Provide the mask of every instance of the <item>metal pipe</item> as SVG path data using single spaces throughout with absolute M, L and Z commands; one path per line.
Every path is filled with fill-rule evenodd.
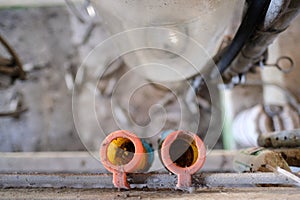
M 253 0 L 252 2 L 251 0 L 249 7 L 241 24 L 232 42 L 224 54 L 221 58 L 217 65 L 220 72 L 222 73 L 229 67 L 231 63 L 238 54 L 243 47 L 245 43 L 249 40 L 250 36 L 254 33 L 255 29 L 259 22 L 263 19 L 265 15 L 265 11 L 266 11 L 269 5 L 271 0 Z
M 163 133 L 161 138 L 159 142 L 160 149 L 159 154 L 162 162 L 167 169 L 178 176 L 177 188 L 185 189 L 191 186 L 192 182 L 192 174 L 196 173 L 203 165 L 206 159 L 206 150 L 204 144 L 200 138 L 195 134 L 191 132 L 185 131 L 169 131 Z
M 282 32 L 286 30 L 293 19 L 297 16 L 300 11 L 300 1 L 283 0 L 285 1 L 281 3 L 279 11 L 273 8 L 277 8 L 276 3 L 278 4 L 278 1 L 272 0 L 270 6 L 269 10 L 267 12 L 266 20 L 258 26 L 256 28 L 255 34 L 246 43 L 242 49 L 232 63 L 228 67 L 228 68 L 224 73 L 224 80 L 230 80 L 234 76 L 239 74 L 246 73 L 253 65 L 259 61 L 261 61 L 268 47 L 278 36 Z M 278 14 L 273 17 L 272 12 Z M 270 15 L 272 15 L 270 19 Z
M 124 130 L 120 130 L 112 133 L 107 136 L 102 143 L 100 149 L 100 158 L 102 163 L 107 170 L 113 173 L 113 184 L 118 188 L 122 188 L 129 189 L 130 187 L 127 181 L 126 173 L 143 172 L 147 171 L 150 167 L 153 161 L 154 157 L 153 150 L 148 143 L 140 139 L 134 134 Z

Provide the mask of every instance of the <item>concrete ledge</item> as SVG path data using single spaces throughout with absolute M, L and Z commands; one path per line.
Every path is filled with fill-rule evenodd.
M 93 157 L 87 152 L 27 152 L 23 153 L 0 153 L 0 173 L 12 173 L 16 172 L 21 173 L 35 172 L 42 173 L 55 173 L 59 172 L 74 173 L 106 173 L 107 171 L 102 165 L 100 161 Z M 232 151 L 214 150 L 207 154 L 207 159 L 201 171 L 206 172 L 226 172 L 233 171 L 232 164 L 233 158 L 236 152 Z M 153 166 L 149 171 L 158 171 L 156 169 L 160 169 L 159 172 L 166 172 L 159 159 L 156 154 L 154 161 Z
M 0 188 L 114 188 L 112 181 L 112 174 L 65 174 L 0 174 Z M 276 184 L 290 185 L 294 184 L 293 180 L 289 180 L 284 176 L 271 173 L 245 173 L 241 174 L 235 173 L 203 173 L 201 174 L 197 174 L 193 176 L 193 184 L 195 188 L 212 187 L 233 187 L 254 186 L 258 184 L 265 184 L 278 185 Z M 153 174 L 131 174 L 128 178 L 131 188 L 145 188 L 143 187 L 152 188 L 175 188 L 177 177 L 168 173 L 160 174 Z

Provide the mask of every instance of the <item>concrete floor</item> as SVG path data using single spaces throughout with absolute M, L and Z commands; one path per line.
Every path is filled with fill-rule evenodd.
M 193 193 L 189 193 L 172 190 L 142 190 L 120 191 L 116 189 L 0 189 L 0 199 L 69 199 L 101 199 L 105 200 L 122 199 L 186 199 L 192 200 L 195 199 L 199 199 L 203 200 L 208 199 L 244 199 L 300 199 L 300 193 L 299 188 L 283 187 L 261 187 L 257 188 L 222 188 L 206 189 L 208 188 L 199 189 Z

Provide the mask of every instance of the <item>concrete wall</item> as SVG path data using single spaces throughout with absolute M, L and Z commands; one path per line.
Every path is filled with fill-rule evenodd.
M 0 106 L 2 111 L 9 109 L 9 101 L 16 92 L 23 94 L 23 104 L 28 107 L 28 111 L 21 115 L 20 118 L 0 118 L 0 151 L 36 151 L 59 150 L 79 150 L 83 148 L 74 129 L 72 118 L 71 105 L 71 94 L 66 86 L 65 79 L 65 74 L 71 70 L 74 60 L 77 56 L 77 51 L 70 39 L 72 36 L 71 26 L 65 26 L 71 23 L 68 10 L 63 7 L 56 7 L 52 8 L 42 8 L 22 9 L 0 10 L 0 32 L 15 49 L 23 63 L 25 68 L 29 69 L 27 80 L 23 81 L 18 80 L 13 84 L 7 88 L 1 88 L 0 93 Z M 6 79 L 0 77 L 1 82 Z

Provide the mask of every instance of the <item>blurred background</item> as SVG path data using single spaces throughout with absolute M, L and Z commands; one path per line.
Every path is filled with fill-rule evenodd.
M 146 60 L 136 61 L 133 54 L 122 56 L 110 63 L 109 61 L 118 54 L 118 46 L 112 46 L 84 60 L 94 48 L 113 34 L 119 33 L 127 29 L 145 26 L 163 26 L 190 36 L 206 48 L 209 60 L 232 40 L 241 22 L 245 6 L 245 1 L 231 1 L 224 10 L 224 5 L 204 3 L 208 8 L 215 6 L 210 13 L 203 7 L 197 7 L 197 3 L 186 4 L 184 8 L 192 10 L 184 19 L 178 14 L 176 19 L 169 16 L 176 7 L 168 1 L 150 5 L 146 3 L 148 11 L 145 19 L 137 17 L 142 5 L 130 8 L 130 2 L 118 7 L 112 3 L 97 1 L 24 1 L 25 3 L 15 1 L 0 1 L 0 33 L 2 40 L 10 46 L 0 45 L 0 56 L 2 65 L 17 66 L 19 61 L 27 77 L 22 77 L 22 72 L 7 72 L 1 65 L 0 82 L 0 152 L 71 151 L 97 150 L 104 136 L 99 130 L 99 126 L 94 119 L 94 112 L 85 105 L 95 104 L 97 118 L 106 134 L 119 128 L 112 116 L 113 112 L 122 126 L 128 129 L 132 128 L 142 136 L 146 138 L 151 136 L 150 140 L 155 145 L 160 131 L 182 127 L 193 130 L 204 140 L 212 114 L 212 103 L 208 89 L 205 84 L 191 97 L 188 91 L 198 80 L 194 74 L 188 74 L 189 79 L 172 81 L 164 85 L 153 83 L 147 84 L 136 90 L 133 95 L 126 92 L 126 86 L 116 94 L 118 102 L 111 111 L 111 97 L 118 80 L 131 69 L 130 65 L 138 65 L 158 59 L 165 58 L 172 59 L 171 55 L 165 53 L 143 52 L 143 56 L 148 55 Z M 272 65 L 285 56 L 289 59 L 282 59 L 284 67 L 253 67 L 249 73 L 243 75 L 237 83 L 243 83 L 241 79 L 246 79 L 248 84 L 240 84 L 234 87 L 229 84 L 219 90 L 217 95 L 220 101 L 214 106 L 226 119 L 219 122 L 224 128 L 220 137 L 216 136 L 216 145 L 210 145 L 211 148 L 233 149 L 255 145 L 258 133 L 294 129 L 299 128 L 300 69 L 297 65 L 300 61 L 299 52 L 300 29 L 298 16 L 269 48 L 268 64 Z M 200 26 L 195 17 L 205 11 L 205 16 L 227 16 Z M 76 84 L 76 115 L 80 123 L 80 130 L 75 128 L 72 107 L 72 94 Z M 217 28 L 212 32 L 216 35 L 209 39 L 197 35 L 206 30 L 214 30 L 214 24 Z M 175 41 L 177 49 L 188 43 L 177 43 L 176 35 L 167 39 L 169 43 L 163 45 L 168 47 Z M 137 85 L 141 83 L 138 75 L 131 74 L 128 85 Z M 162 16 L 151 13 L 151 7 L 158 9 L 165 5 Z M 93 84 L 98 80 L 98 74 L 105 68 L 102 79 L 96 84 L 96 91 Z M 282 69 L 291 67 L 291 60 L 294 67 L 290 73 L 283 73 Z M 137 129 L 132 123 L 144 127 L 151 123 L 149 129 Z M 131 12 L 122 19 L 122 8 Z M 157 130 L 152 127 L 159 127 L 165 119 L 162 129 Z M 164 111 L 154 105 L 162 105 Z M 274 112 L 280 113 L 274 120 Z M 163 22 L 153 20 L 164 18 Z M 81 65 L 85 69 L 78 72 Z M 175 90 L 175 95 L 167 86 Z M 126 102 L 130 97 L 129 108 Z M 9 63 L 12 56 L 14 62 Z M 156 72 L 153 77 L 159 76 Z M 13 54 L 7 49 L 12 49 Z

